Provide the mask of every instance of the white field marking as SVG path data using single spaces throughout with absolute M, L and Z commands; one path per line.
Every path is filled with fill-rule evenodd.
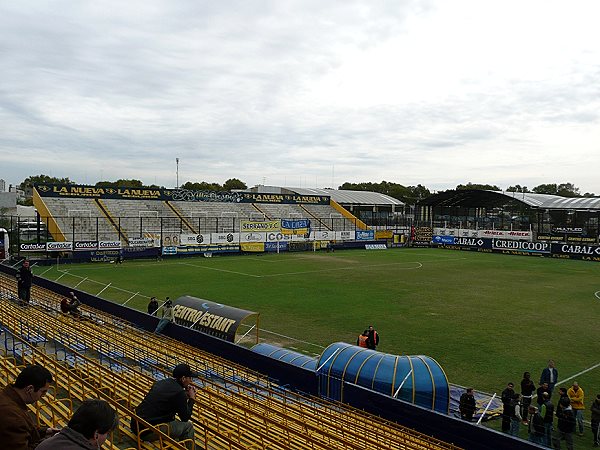
M 195 267 L 203 269 L 216 271 L 229 273 L 241 275 L 251 277 L 258 278 L 262 278 L 262 276 L 258 275 L 250 274 L 242 272 L 228 270 L 211 267 L 186 263 L 178 263 L 178 265 L 182 265 L 186 266 Z
M 600 291 L 598 291 L 594 293 L 595 297 L 600 300 Z
M 295 338 L 281 334 L 271 331 L 264 329 L 262 329 L 259 331 L 271 334 L 291 340 L 314 346 L 315 347 L 323 348 L 324 349 L 325 347 L 321 345 L 315 344 L 311 342 L 306 341 Z
M 314 270 L 283 273 L 266 275 L 259 276 L 257 277 L 263 278 L 283 276 L 290 275 L 295 275 L 311 273 L 319 273 L 336 271 L 349 270 L 355 270 L 357 269 L 354 265 L 349 267 L 336 268 L 328 269 Z M 400 263 L 393 263 L 370 265 L 364 265 L 359 268 L 363 269 L 365 268 L 382 267 L 386 267 L 393 266 L 401 264 L 409 264 L 409 262 L 398 262 Z M 423 268 L 423 264 L 419 262 L 410 262 L 411 263 L 415 263 L 418 265 L 415 267 L 402 267 L 398 269 L 402 270 L 411 270 Z
M 563 380 L 559 383 L 557 383 L 558 386 L 562 385 L 568 381 L 574 379 L 583 374 L 593 370 L 599 367 L 600 367 L 600 363 L 598 363 L 576 374 L 570 377 Z

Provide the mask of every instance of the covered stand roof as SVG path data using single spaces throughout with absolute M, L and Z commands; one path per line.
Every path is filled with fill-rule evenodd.
M 335 202 L 343 204 L 353 204 L 358 205 L 362 204 L 367 205 L 393 205 L 402 206 L 405 204 L 397 199 L 381 193 L 366 191 L 343 190 L 308 188 L 285 188 L 301 195 L 321 195 L 330 196 Z
M 453 190 L 435 194 L 419 202 L 419 206 L 432 206 L 455 207 L 473 208 L 482 207 L 499 207 L 511 202 L 516 201 L 524 204 L 532 208 L 547 209 L 570 209 L 590 211 L 600 210 L 600 198 L 596 197 L 563 197 L 555 195 L 483 190 Z

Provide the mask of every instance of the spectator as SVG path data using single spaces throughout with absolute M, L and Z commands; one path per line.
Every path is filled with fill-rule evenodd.
M 528 408 L 528 414 L 529 418 L 528 423 L 528 439 L 530 442 L 542 445 L 545 445 L 545 428 L 544 419 L 539 412 L 537 407 L 530 405 Z
M 501 428 L 503 432 L 509 432 L 511 423 L 512 412 L 511 411 L 511 405 L 514 393 L 514 383 L 509 382 L 506 389 L 502 391 L 501 396 L 501 400 L 503 404 L 502 424 Z
M 573 450 L 573 439 L 572 435 L 576 428 L 576 423 L 572 408 L 569 399 L 565 397 L 561 397 L 559 401 L 559 407 L 557 407 L 557 416 L 558 420 L 557 427 L 557 431 L 553 438 L 553 445 L 555 449 L 560 450 L 561 446 L 560 441 L 565 440 L 568 450 Z
M 544 401 L 539 411 L 541 416 L 543 417 L 544 425 L 544 445 L 550 447 L 552 443 L 553 420 L 554 414 L 554 406 L 550 398 L 550 394 L 547 392 L 543 392 L 543 399 Z
M 81 302 L 73 291 L 72 291 L 68 293 L 70 298 L 69 307 L 69 313 L 75 316 L 80 316 L 81 314 L 79 307 L 82 303 Z
M 168 296 L 167 299 L 163 305 L 162 317 L 158 324 L 157 324 L 156 328 L 154 332 L 155 334 L 159 334 L 163 331 L 166 326 L 174 320 L 172 303 Z
M 32 365 L 23 369 L 17 377 L 15 383 L 4 388 L 0 393 L 0 416 L 2 420 L 0 428 L 0 442 L 3 448 L 15 450 L 19 449 L 34 449 L 41 439 L 53 435 L 60 430 L 53 428 L 37 427 L 29 412 L 27 405 L 33 405 L 46 394 L 53 380 L 52 375 L 48 370 L 38 365 Z
M 157 300 L 156 297 L 153 296 L 148 304 L 147 309 L 148 314 L 152 315 L 156 315 L 158 308 L 159 310 L 159 305 Z
M 461 394 L 459 405 L 459 409 L 462 419 L 471 422 L 473 418 L 476 408 L 476 402 L 475 398 L 473 394 L 473 388 L 467 388 L 465 393 Z
M 585 408 L 584 403 L 584 392 L 582 388 L 580 388 L 577 381 L 575 381 L 572 386 L 572 387 L 568 389 L 567 393 L 579 430 L 579 435 L 582 436 L 584 428 L 583 419 L 583 413 Z
M 379 336 L 377 332 L 372 325 L 369 325 L 368 330 L 367 348 L 374 350 L 376 350 L 376 348 L 379 344 Z
M 367 342 L 368 340 L 368 330 L 364 330 L 358 337 L 357 342 L 357 346 L 364 348 L 368 348 Z
M 69 422 L 67 427 L 63 428 L 59 433 L 48 439 L 44 440 L 41 444 L 36 447 L 36 450 L 48 450 L 59 449 L 63 450 L 88 449 L 100 448 L 106 440 L 109 433 L 117 427 L 118 419 L 115 411 L 105 400 L 85 400 L 75 412 Z
M 33 275 L 31 270 L 29 261 L 25 260 L 16 275 L 18 288 L 18 295 L 19 299 L 22 304 L 28 304 L 30 301 L 30 294 L 32 283 Z
M 172 378 L 163 379 L 155 383 L 135 411 L 140 418 L 153 425 L 168 423 L 169 427 L 169 435 L 175 440 L 194 439 L 194 429 L 192 424 L 189 420 L 192 414 L 195 401 L 196 388 L 191 384 L 193 377 L 197 376 L 187 364 L 179 364 L 173 369 Z M 153 441 L 159 437 L 153 432 L 147 431 L 142 433 L 142 439 Z M 135 434 L 139 433 L 137 422 L 132 417 L 131 428 Z M 179 416 L 180 421 L 175 419 L 175 414 Z
M 545 368 L 543 370 L 540 377 L 540 384 L 547 383 L 548 385 L 550 395 L 552 395 L 554 387 L 558 380 L 558 371 L 555 367 L 555 362 L 551 358 L 548 362 L 548 366 Z
M 513 436 L 518 437 L 519 434 L 520 424 L 522 420 L 521 411 L 521 397 L 519 393 L 514 393 L 511 403 L 511 422 L 509 434 Z
M 544 382 L 545 383 L 541 383 L 537 390 L 537 399 L 538 407 L 542 407 L 540 406 L 545 402 L 543 393 L 548 393 L 548 398 L 551 398 L 551 393 L 549 388 L 548 383 Z
M 595 400 L 591 406 L 591 427 L 594 441 L 593 446 L 596 447 L 600 446 L 600 394 L 598 394 Z
M 524 423 L 527 424 L 528 413 L 529 409 L 529 405 L 531 404 L 533 392 L 536 390 L 535 386 L 531 378 L 530 372 L 524 372 L 522 381 L 521 382 L 522 408 L 521 414 L 523 418 Z
M 65 314 L 68 314 L 70 310 L 70 303 L 68 298 L 67 297 L 63 297 L 61 300 L 60 307 L 61 312 Z

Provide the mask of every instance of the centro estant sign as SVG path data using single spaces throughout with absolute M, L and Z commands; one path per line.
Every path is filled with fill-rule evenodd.
M 235 342 L 235 336 L 238 328 L 245 319 L 258 313 L 244 310 L 202 299 L 190 296 L 183 296 L 175 300 L 173 309 L 174 317 L 176 323 L 231 342 Z

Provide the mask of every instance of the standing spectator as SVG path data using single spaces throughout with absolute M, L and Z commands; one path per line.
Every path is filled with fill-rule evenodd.
M 36 447 L 36 450 L 51 450 L 55 449 L 72 450 L 81 448 L 84 449 L 100 449 L 110 432 L 115 429 L 118 424 L 118 419 L 115 411 L 105 400 L 85 400 L 74 413 L 68 423 L 68 426 L 62 429 L 59 433 L 48 439 L 44 440 L 41 444 Z
M 557 431 L 554 436 L 553 441 L 553 445 L 555 449 L 560 450 L 561 446 L 560 441 L 565 440 L 568 450 L 573 450 L 573 439 L 572 435 L 576 428 L 576 423 L 572 408 L 569 399 L 565 397 L 561 397 L 559 401 L 559 408 L 557 405 L 557 416 L 558 420 L 557 427 Z
M 152 315 L 156 315 L 157 311 L 159 307 L 158 301 L 157 301 L 156 297 L 153 296 L 148 304 L 147 309 L 148 314 Z
M 2 448 L 16 450 L 34 449 L 42 438 L 54 435 L 59 430 L 54 428 L 38 427 L 29 413 L 27 405 L 33 405 L 46 394 L 53 380 L 52 375 L 48 370 L 38 365 L 31 365 L 21 371 L 13 385 L 9 385 L 0 392 L 0 416 L 2 420 L 0 427 L 0 441 Z
M 511 403 L 511 421 L 509 434 L 513 436 L 518 437 L 519 434 L 520 424 L 522 420 L 521 411 L 521 397 L 519 393 L 514 393 Z
M 367 342 L 368 340 L 368 330 L 365 330 L 358 336 L 357 341 L 357 346 L 364 348 L 368 348 Z
M 558 380 L 558 371 L 555 367 L 555 362 L 551 358 L 548 362 L 548 366 L 545 368 L 543 370 L 540 377 L 540 384 L 547 383 L 549 388 L 550 395 L 552 395 L 554 387 Z
M 542 407 L 540 406 L 545 402 L 543 393 L 548 393 L 548 398 L 552 397 L 551 396 L 551 393 L 549 388 L 548 383 L 541 383 L 537 390 L 537 399 L 538 407 Z
M 367 346 L 369 349 L 376 350 L 376 348 L 379 344 L 379 337 L 378 333 L 371 324 L 368 328 L 369 329 L 368 334 Z
M 194 439 L 194 429 L 192 423 L 188 421 L 192 415 L 196 391 L 195 387 L 191 384 L 192 378 L 199 376 L 186 364 L 179 364 L 173 369 L 172 378 L 167 378 L 156 382 L 135 410 L 136 414 L 142 419 L 153 425 L 164 423 L 168 423 L 169 435 L 176 440 Z M 146 432 L 141 434 L 144 440 L 157 440 L 158 436 L 152 432 Z M 137 435 L 139 431 L 137 422 L 132 417 L 131 430 Z M 180 420 L 175 419 L 176 413 Z
M 22 304 L 28 304 L 30 301 L 30 294 L 32 283 L 33 275 L 31 270 L 29 261 L 25 260 L 16 275 L 18 288 L 18 295 L 19 299 Z
M 577 381 L 575 381 L 572 386 L 567 392 L 570 402 L 579 430 L 579 435 L 582 436 L 584 428 L 583 419 L 583 413 L 585 408 L 584 403 L 584 392 L 582 388 L 580 388 Z
M 524 423 L 527 424 L 527 422 L 529 407 L 532 401 L 532 397 L 533 393 L 536 389 L 534 384 L 531 378 L 530 372 L 524 372 L 522 381 L 521 382 L 522 408 L 521 414 L 523 418 Z
M 465 393 L 461 394 L 459 405 L 459 409 L 462 419 L 471 422 L 473 418 L 476 408 L 476 402 L 475 398 L 473 394 L 473 388 L 467 388 Z
M 501 400 L 503 404 L 502 425 L 502 431 L 507 433 L 510 429 L 511 419 L 512 415 L 511 410 L 511 405 L 514 393 L 514 383 L 509 382 L 506 389 L 503 390 L 501 394 Z
M 158 324 L 157 324 L 156 328 L 154 332 L 155 334 L 159 334 L 163 331 L 166 326 L 174 320 L 173 309 L 171 300 L 167 296 L 167 299 L 163 305 L 162 317 Z
M 530 442 L 542 445 L 545 445 L 545 431 L 544 420 L 542 416 L 539 412 L 537 407 L 530 405 L 528 408 L 528 439 Z
M 598 394 L 595 400 L 591 406 L 591 427 L 594 441 L 593 446 L 596 447 L 600 446 L 600 394 Z
M 554 412 L 555 408 L 550 398 L 550 394 L 544 391 L 543 396 L 544 401 L 539 411 L 541 416 L 543 417 L 544 427 L 544 445 L 550 447 L 552 443 L 552 439 L 553 423 Z

